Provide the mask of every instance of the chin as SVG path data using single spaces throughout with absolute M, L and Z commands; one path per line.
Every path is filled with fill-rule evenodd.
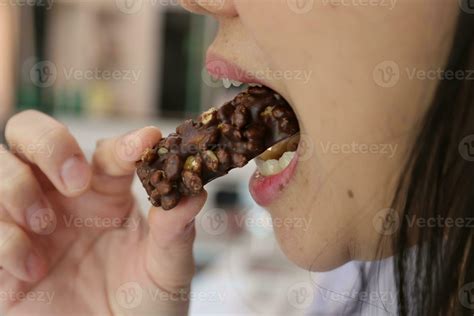
M 326 272 L 337 268 L 350 261 L 350 254 L 348 245 L 343 241 L 328 241 L 327 238 L 318 238 L 315 232 L 317 228 L 309 226 L 306 230 L 295 227 L 286 227 L 274 225 L 274 232 L 279 245 L 282 250 L 288 259 L 300 268 L 313 272 Z M 274 223 L 277 219 L 272 215 Z M 281 221 L 285 222 L 285 217 Z M 270 213 L 273 211 L 269 209 Z
M 341 266 L 350 261 L 350 259 L 345 255 L 339 252 L 338 249 L 329 250 L 327 249 L 322 250 L 305 251 L 303 247 L 279 240 L 280 246 L 289 260 L 302 269 L 312 272 L 325 272 L 333 270 Z

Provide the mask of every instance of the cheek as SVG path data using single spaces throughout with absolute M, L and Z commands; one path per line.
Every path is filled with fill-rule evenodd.
M 269 64 L 273 65 L 273 70 L 279 69 L 284 70 L 293 69 L 296 65 L 300 65 L 299 61 L 308 59 L 309 55 L 301 52 L 302 49 L 306 50 L 308 42 L 314 42 L 314 31 L 316 30 L 317 16 L 321 14 L 318 10 L 312 10 L 304 14 L 298 14 L 292 11 L 289 4 L 292 0 L 268 0 L 264 1 L 236 1 L 236 6 L 239 13 L 239 18 L 243 26 L 252 36 L 259 48 L 264 52 Z M 283 23 L 275 23 L 275 21 L 283 21 Z

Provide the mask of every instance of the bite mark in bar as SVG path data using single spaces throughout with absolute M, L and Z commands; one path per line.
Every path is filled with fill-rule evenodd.
M 176 128 L 176 132 L 161 140 L 152 148 L 148 148 L 136 164 L 138 176 L 147 192 L 151 203 L 155 206 L 160 206 L 165 210 L 170 210 L 178 204 L 182 196 L 195 196 L 203 191 L 203 186 L 214 179 L 226 175 L 231 169 L 243 167 L 251 160 L 256 157 L 275 144 L 299 132 L 298 122 L 295 114 L 288 103 L 279 94 L 267 87 L 260 87 L 256 86 L 238 94 L 233 100 L 226 103 L 218 109 L 213 108 L 203 113 L 196 120 L 188 120 Z

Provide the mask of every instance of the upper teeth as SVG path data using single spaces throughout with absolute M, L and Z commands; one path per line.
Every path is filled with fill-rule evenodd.
M 232 80 L 227 78 L 223 78 L 221 79 L 224 87 L 226 88 L 230 88 L 232 86 L 239 87 L 244 83 L 236 80 Z M 248 85 L 252 87 L 256 86 L 258 87 L 262 87 L 262 85 L 257 83 L 248 83 Z
M 274 159 L 266 160 L 266 161 L 260 158 L 256 158 L 255 160 L 257 167 L 257 169 L 261 175 L 265 176 L 269 176 L 274 175 L 279 173 L 286 168 L 295 157 L 295 152 L 291 152 L 287 151 L 278 160 Z
M 238 87 L 242 85 L 243 83 L 239 81 L 233 80 L 231 80 L 227 78 L 223 78 L 222 81 L 225 88 L 230 88 L 233 84 L 233 86 Z

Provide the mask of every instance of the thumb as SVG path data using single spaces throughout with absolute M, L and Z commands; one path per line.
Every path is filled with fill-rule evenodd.
M 93 172 L 93 178 L 91 186 L 95 191 L 107 194 L 122 194 L 130 190 L 131 185 L 135 171 L 135 162 L 138 160 L 145 149 L 154 145 L 161 139 L 161 133 L 159 129 L 155 127 L 145 127 L 145 128 L 131 132 L 125 135 L 98 141 L 92 160 Z
M 176 208 L 171 211 L 164 211 L 160 208 L 152 208 L 149 213 L 148 220 L 150 228 L 149 234 L 146 241 L 145 256 L 147 272 L 154 283 L 160 288 L 171 293 L 175 293 L 183 288 L 189 287 L 195 270 L 193 254 L 193 244 L 195 236 L 195 224 L 194 220 L 196 216 L 203 207 L 207 197 L 206 191 L 195 197 L 187 197 L 182 199 Z

